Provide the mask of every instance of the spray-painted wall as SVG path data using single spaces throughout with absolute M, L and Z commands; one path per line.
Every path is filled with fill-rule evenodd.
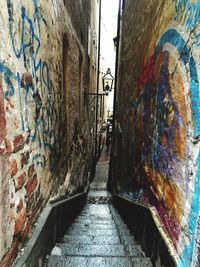
M 31 230 L 45 204 L 50 199 L 56 199 L 64 195 L 70 195 L 83 190 L 87 183 L 88 163 L 88 130 L 87 115 L 83 103 L 83 87 L 89 84 L 87 54 L 88 26 L 90 14 L 90 1 L 85 1 L 80 5 L 74 5 L 74 11 L 76 15 L 81 14 L 83 8 L 85 13 L 82 24 L 79 24 L 80 29 L 74 29 L 75 18 L 72 21 L 62 0 L 57 1 L 23 0 L 1 0 L 0 6 L 0 149 L 0 266 L 10 266 L 20 242 L 25 240 L 30 236 Z M 81 37 L 77 35 L 77 30 L 81 30 Z M 80 40 L 82 37 L 85 41 Z
M 199 226 L 200 206 L 200 118 L 200 90 L 199 86 L 200 72 L 200 30 L 199 26 L 200 18 L 200 0 L 176 0 L 132 1 L 126 0 L 123 15 L 121 47 L 118 77 L 119 78 L 116 107 L 116 137 L 113 154 L 115 158 L 113 179 L 115 179 L 115 190 L 137 202 L 150 206 L 156 213 L 162 228 L 171 240 L 174 252 L 177 257 L 178 266 L 199 266 L 200 262 L 199 240 L 200 236 Z

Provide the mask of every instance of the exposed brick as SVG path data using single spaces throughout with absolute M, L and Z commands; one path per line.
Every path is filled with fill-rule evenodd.
M 13 143 L 14 145 L 14 152 L 18 152 L 19 150 L 23 148 L 24 144 L 24 139 L 23 135 L 20 134 L 20 135 L 15 136 L 14 139 Z
M 29 233 L 30 232 L 31 222 L 30 218 L 27 218 L 24 229 L 23 230 L 21 236 L 21 241 L 25 241 L 26 240 Z
M 17 211 L 18 213 L 22 210 L 23 206 L 23 202 L 21 198 L 20 199 L 20 200 L 17 206 Z
M 6 138 L 4 142 L 5 142 L 5 150 L 6 154 L 10 154 L 12 150 L 12 146 L 10 141 Z
M 29 178 L 33 176 L 34 172 L 35 172 L 34 165 L 31 165 L 28 170 L 28 176 Z
M 26 220 L 27 214 L 27 213 L 25 208 L 22 208 L 20 212 L 17 215 L 15 219 L 15 229 L 14 234 L 15 236 L 19 234 L 21 231 Z
M 27 183 L 25 187 L 26 189 L 26 197 L 29 197 L 31 194 L 36 188 L 38 183 L 37 174 L 35 174 L 33 178 L 34 179 L 32 179 Z
M 37 201 L 36 205 L 32 206 L 31 212 L 32 222 L 33 223 L 36 221 L 39 213 L 42 208 L 43 202 L 44 201 L 42 197 L 39 197 L 41 198 Z
M 28 214 L 32 214 L 31 211 L 32 207 L 34 204 L 34 194 L 33 194 L 29 197 L 28 197 L 26 205 L 26 209 Z
M 29 160 L 29 153 L 30 152 L 26 151 L 22 153 L 21 156 L 21 168 L 23 168 L 26 164 L 27 166 L 27 164 Z
M 7 253 L 5 255 L 3 259 L 0 264 L 0 267 L 7 267 L 11 266 L 17 254 L 18 250 L 19 240 L 16 238 L 15 237 L 12 243 L 11 247 Z
M 16 191 L 22 188 L 25 182 L 26 174 L 26 172 L 23 173 L 15 179 L 15 187 Z
M 9 170 L 11 177 L 15 176 L 17 174 L 18 170 L 18 168 L 17 163 L 15 159 L 12 159 L 11 161 L 10 159 Z

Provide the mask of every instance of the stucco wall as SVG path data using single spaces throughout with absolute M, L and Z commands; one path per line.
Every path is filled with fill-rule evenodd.
M 199 71 L 200 33 L 199 22 L 200 0 L 159 0 L 149 1 L 145 0 L 137 1 L 126 0 L 123 16 L 121 47 L 121 56 L 118 75 L 119 79 L 116 106 L 116 137 L 113 154 L 115 158 L 113 173 L 113 178 L 115 182 L 115 190 L 130 198 L 153 208 L 156 212 L 162 228 L 168 235 L 172 242 L 172 246 L 177 259 L 178 266 L 199 266 L 199 212 L 200 176 L 200 106 Z
M 89 150 L 87 146 L 89 140 L 87 114 L 83 104 L 83 87 L 89 84 L 87 54 L 88 50 L 87 45 L 88 17 L 90 17 L 90 1 L 85 1 L 80 5 L 75 7 L 76 16 L 87 9 L 83 23 L 76 25 L 76 19 L 71 19 L 62 0 L 56 1 L 44 0 L 1 0 L 0 5 L 0 147 L 0 258 L 1 266 L 9 266 L 17 250 L 19 242 L 24 241 L 29 237 L 32 228 L 46 202 L 50 199 L 56 199 L 66 194 L 70 195 L 82 190 L 87 183 L 88 163 L 88 156 Z M 78 25 L 80 25 L 81 36 L 77 36 Z

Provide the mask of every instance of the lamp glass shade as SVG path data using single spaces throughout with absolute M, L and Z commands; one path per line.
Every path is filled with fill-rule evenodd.
M 110 69 L 108 68 L 107 72 L 106 73 L 102 78 L 103 86 L 103 90 L 107 95 L 110 91 L 111 93 L 112 87 L 113 89 L 113 84 L 114 78 L 111 73 Z

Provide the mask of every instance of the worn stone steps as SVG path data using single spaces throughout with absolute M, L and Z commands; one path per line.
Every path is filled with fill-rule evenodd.
M 152 267 L 150 259 L 146 258 L 140 246 L 138 245 L 124 221 L 111 203 L 111 199 L 106 189 L 108 173 L 109 161 L 98 161 L 96 168 L 96 172 L 94 180 L 90 186 L 90 190 L 87 199 L 87 203 L 83 209 L 66 232 L 60 243 L 56 245 L 52 251 L 47 263 L 46 267 Z M 104 157 L 108 160 L 110 157 Z
M 112 205 L 106 204 L 87 204 L 78 217 L 74 221 L 59 244 L 56 245 L 53 250 L 47 264 L 48 267 L 60 266 L 73 267 L 124 267 L 152 267 L 151 260 L 145 257 L 142 250 L 135 240 L 128 228 Z
M 117 257 L 66 257 L 54 256 L 56 255 L 52 256 L 51 255 L 51 259 L 48 264 L 48 267 L 57 267 L 55 266 L 64 267 L 93 267 L 152 267 L 152 264 L 149 258 L 143 258 L 141 262 L 141 258 L 137 258 Z
M 107 245 L 98 245 L 94 244 L 90 245 L 84 244 L 78 244 L 80 245 L 70 243 L 70 244 L 63 243 L 57 245 L 62 251 L 62 255 L 67 256 L 84 256 L 93 257 L 97 256 L 102 257 L 125 257 L 126 255 L 124 245 L 120 244 L 115 245 L 111 244 Z
M 50 260 L 48 264 L 48 267 L 53 267 L 57 266 L 62 267 L 108 267 L 129 267 L 133 266 L 133 264 L 130 259 L 123 257 L 67 257 L 51 256 Z
M 105 236 L 101 235 L 97 236 L 81 235 L 77 236 L 67 235 L 65 235 L 62 241 L 66 243 L 84 244 L 90 244 L 88 245 L 95 244 L 102 244 L 109 245 L 109 244 L 113 245 L 117 244 L 121 244 L 121 242 L 119 238 L 119 236 Z

